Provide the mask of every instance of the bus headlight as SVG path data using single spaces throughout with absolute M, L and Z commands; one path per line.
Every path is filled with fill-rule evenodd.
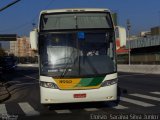
M 58 86 L 54 83 L 48 82 L 40 81 L 40 86 L 47 88 L 58 89 Z
M 117 77 L 116 79 L 108 80 L 104 81 L 101 85 L 101 87 L 109 86 L 117 83 L 118 81 Z

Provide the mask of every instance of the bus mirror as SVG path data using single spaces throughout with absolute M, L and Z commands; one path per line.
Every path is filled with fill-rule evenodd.
M 38 39 L 38 34 L 37 30 L 34 30 L 30 32 L 30 39 L 31 49 L 36 50 L 38 49 L 37 45 Z
M 126 33 L 126 29 L 123 27 L 121 27 L 117 26 L 115 31 L 116 35 L 116 40 L 118 38 L 120 42 L 120 46 L 123 47 L 121 46 L 126 46 L 126 42 L 127 38 Z

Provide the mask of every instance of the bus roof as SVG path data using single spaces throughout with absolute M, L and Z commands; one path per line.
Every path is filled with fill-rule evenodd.
M 97 8 L 74 8 L 70 9 L 59 9 L 45 10 L 41 11 L 41 14 L 50 13 L 54 13 L 67 12 L 110 12 L 110 10 L 109 9 Z

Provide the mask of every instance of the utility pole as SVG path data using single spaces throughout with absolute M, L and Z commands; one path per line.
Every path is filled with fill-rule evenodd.
M 128 54 L 129 58 L 128 61 L 130 67 L 131 61 L 131 55 L 130 50 L 131 52 L 130 43 L 130 30 L 131 26 L 130 21 L 131 20 L 127 19 L 127 31 L 128 41 L 127 39 L 128 43 L 128 48 L 129 46 L 128 50 L 129 48 Z
M 160 26 L 160 11 L 158 12 L 159 14 L 159 28 Z
M 15 4 L 18 2 L 22 1 L 20 0 L 16 0 L 7 5 L 1 8 L 0 7 L 0 12 L 1 12 L 6 9 Z

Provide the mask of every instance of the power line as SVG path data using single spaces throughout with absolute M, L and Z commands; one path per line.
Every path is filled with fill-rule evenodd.
M 18 2 L 22 1 L 20 0 L 16 0 L 7 5 L 1 8 L 0 7 L 0 12 L 10 7 Z
M 35 27 L 36 26 L 35 22 L 34 22 L 37 17 L 39 14 L 40 13 L 37 14 L 29 21 L 17 26 L 12 28 L 8 28 L 4 30 L 0 30 L 0 32 L 2 32 L 14 30 L 17 29 L 15 30 L 19 29 L 17 30 L 24 28 L 25 28 L 30 25 L 33 25 L 33 23 Z M 52 6 L 52 3 L 56 0 L 52 0 L 50 1 L 49 1 L 47 5 L 44 7 L 43 8 L 43 9 L 47 9 L 51 4 Z M 19 1 L 21 0 L 17 0 Z

